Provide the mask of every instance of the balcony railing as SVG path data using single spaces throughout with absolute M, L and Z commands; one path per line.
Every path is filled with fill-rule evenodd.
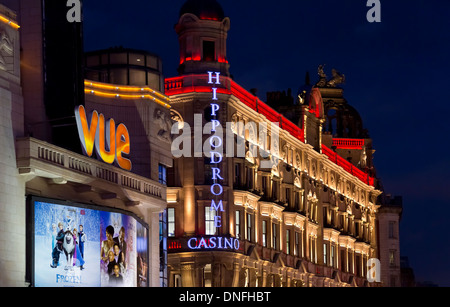
M 334 146 L 339 149 L 357 149 L 362 150 L 363 147 L 365 143 L 365 140 L 363 139 L 353 139 L 335 138 L 337 139 L 333 139 L 333 145 L 331 146 Z
M 31 169 L 38 170 L 40 174 L 46 175 L 50 178 L 54 178 L 59 175 L 69 180 L 78 181 L 82 180 L 82 176 L 87 176 L 97 178 L 119 186 L 125 188 L 158 198 L 165 199 L 164 186 L 152 180 L 104 163 L 45 142 L 32 138 L 23 138 L 17 140 L 17 159 L 19 169 Z

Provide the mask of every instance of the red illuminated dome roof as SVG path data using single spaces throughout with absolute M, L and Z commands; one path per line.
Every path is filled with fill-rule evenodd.
M 187 0 L 180 10 L 180 18 L 183 14 L 190 13 L 196 15 L 198 18 L 208 20 L 215 20 L 222 21 L 225 17 L 223 9 L 219 3 L 215 0 Z

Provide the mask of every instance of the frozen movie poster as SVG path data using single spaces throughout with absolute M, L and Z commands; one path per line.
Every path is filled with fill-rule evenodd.
M 99 250 L 100 246 L 99 233 L 99 211 L 40 202 L 35 202 L 35 284 L 40 287 L 62 287 L 66 286 L 87 287 L 96 287 L 100 286 Z
M 126 287 L 147 286 L 148 250 L 148 229 L 131 216 L 115 212 L 109 212 L 37 201 L 35 201 L 34 214 L 35 231 L 34 244 L 34 281 L 36 287 Z

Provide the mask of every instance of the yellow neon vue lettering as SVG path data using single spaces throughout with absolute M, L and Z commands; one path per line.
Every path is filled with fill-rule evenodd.
M 123 169 L 131 171 L 132 167 L 132 164 L 130 160 L 123 157 L 122 154 L 130 154 L 130 140 L 128 130 L 124 124 L 119 124 L 116 128 L 114 119 L 110 119 L 105 122 L 105 118 L 103 114 L 100 114 L 96 111 L 92 111 L 90 125 L 89 123 L 84 106 L 81 105 L 75 108 L 75 114 L 78 132 L 84 153 L 90 157 L 92 156 L 94 147 L 97 155 L 100 159 L 106 163 L 111 164 L 115 162 Z

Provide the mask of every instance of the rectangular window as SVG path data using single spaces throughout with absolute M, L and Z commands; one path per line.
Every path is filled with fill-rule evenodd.
M 211 163 L 211 158 L 205 157 L 204 160 L 204 173 L 203 171 L 204 179 L 204 184 L 207 185 L 213 185 L 214 183 L 212 169 L 212 167 L 214 167 Z
M 211 41 L 203 41 L 203 61 L 215 61 L 215 42 Z
M 273 181 L 272 184 L 272 198 L 276 200 L 278 200 L 278 183 L 277 181 Z
M 212 273 L 211 264 L 206 264 L 203 270 L 203 273 L 204 287 L 211 287 L 212 285 Z
M 175 208 L 169 208 L 167 209 L 168 213 L 168 226 L 167 224 L 168 230 L 168 237 L 175 237 Z
M 335 245 L 333 243 L 329 243 L 331 244 L 331 252 L 330 250 L 331 256 L 331 266 L 334 267 L 336 262 L 335 261 Z
M 328 264 L 327 257 L 328 259 L 327 255 L 328 257 L 327 248 L 327 244 L 325 243 L 323 243 L 323 253 L 324 259 L 323 257 L 324 265 L 327 265 Z
M 285 201 L 288 205 L 289 207 L 290 203 L 291 195 L 291 190 L 290 188 L 286 188 L 285 191 Z
M 236 163 L 234 169 L 234 184 L 237 186 L 239 186 L 241 182 L 240 181 L 240 164 L 238 163 Z
M 214 221 L 216 213 L 215 209 L 213 209 L 210 207 L 205 207 L 205 234 L 208 235 L 216 235 L 216 229 Z
M 299 211 L 300 209 L 300 192 L 294 192 L 294 199 L 295 205 L 294 203 L 295 207 L 295 210 Z
M 347 272 L 347 262 L 346 251 L 345 249 L 341 249 L 340 255 L 341 265 L 341 271 L 346 272 Z
M 353 274 L 354 274 L 354 253 L 351 249 L 348 253 L 348 258 L 349 256 L 348 260 L 349 272 Z
M 277 224 L 273 223 L 272 224 L 272 248 L 274 249 L 278 249 L 277 238 Z
M 286 230 L 286 254 L 289 255 L 290 253 L 290 230 Z
M 395 222 L 391 221 L 389 223 L 389 238 L 395 238 L 394 235 Z
M 262 191 L 266 197 L 267 195 L 268 197 L 268 184 L 267 186 L 268 177 L 264 176 L 261 177 L 262 183 Z
M 240 211 L 238 210 L 236 210 L 235 215 L 235 223 L 236 227 L 235 225 L 236 238 L 239 238 L 239 240 L 241 235 L 240 230 L 240 225 L 241 227 L 240 220 Z
M 356 276 L 362 276 L 362 267 L 361 269 L 362 264 L 361 259 L 361 255 L 359 254 L 355 254 L 355 260 L 356 264 L 355 262 L 356 270 Z
M 295 232 L 295 242 L 294 251 L 294 255 L 298 257 L 300 256 L 300 234 L 297 232 Z
M 395 250 L 390 250 L 389 253 L 389 265 L 391 266 L 395 266 Z
M 251 190 L 252 188 L 253 190 L 254 175 L 254 171 L 252 167 L 248 167 L 247 170 L 247 188 Z
M 341 214 L 340 217 L 340 228 L 341 230 L 345 230 L 344 219 L 344 215 Z
M 310 245 L 310 256 L 311 262 L 316 263 L 317 263 L 316 243 L 316 241 L 314 237 L 312 236 L 310 236 L 310 241 L 309 239 Z
M 158 180 L 159 178 L 159 183 L 166 185 L 167 183 L 167 169 L 165 165 L 159 164 L 159 175 Z
M 263 247 L 267 247 L 267 221 L 263 220 L 262 223 L 262 241 Z
M 252 221 L 252 215 L 249 213 L 247 213 L 247 239 L 248 241 L 252 241 L 252 228 L 253 230 Z

